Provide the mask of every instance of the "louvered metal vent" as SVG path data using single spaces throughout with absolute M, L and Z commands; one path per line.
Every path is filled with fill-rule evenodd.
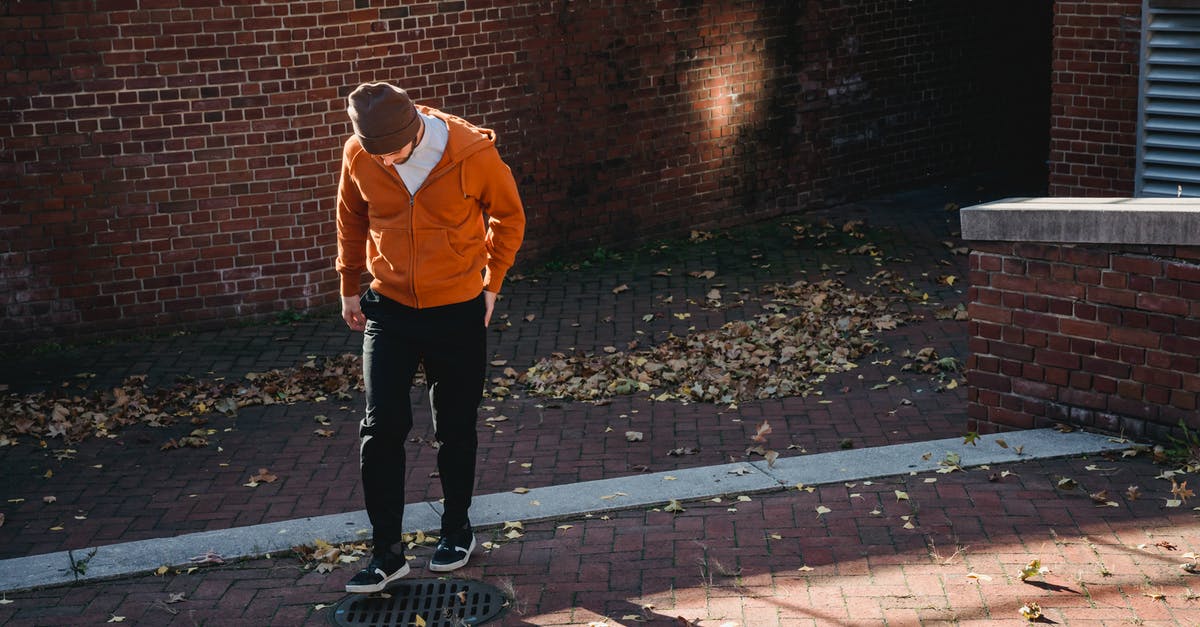
M 447 579 L 418 579 L 402 581 L 392 585 L 381 595 L 353 595 L 340 602 L 331 616 L 332 623 L 341 627 L 411 627 L 416 624 L 431 627 L 458 627 L 480 625 L 500 617 L 508 606 L 508 600 L 498 589 L 478 581 Z
M 1147 5 L 1143 20 L 1143 52 L 1140 102 L 1141 122 L 1137 170 L 1137 196 L 1200 197 L 1200 9 L 1195 4 L 1166 0 L 1152 0 Z

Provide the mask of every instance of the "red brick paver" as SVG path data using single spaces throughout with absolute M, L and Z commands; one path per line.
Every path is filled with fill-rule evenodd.
M 631 510 L 604 515 L 525 524 L 522 538 L 509 539 L 496 529 L 479 535 L 493 544 L 455 576 L 481 580 L 508 592 L 514 599 L 502 625 L 678 625 L 688 621 L 707 626 L 1023 624 L 1018 608 L 1032 601 L 1040 605 L 1049 625 L 1200 625 L 1200 581 L 1180 567 L 1198 547 L 1200 524 L 1189 506 L 1165 508 L 1172 484 L 1159 476 L 1164 469 L 1143 456 L 1130 459 L 1096 457 L 1038 461 L 947 474 L 927 473 L 821 487 L 812 492 L 791 490 L 737 500 L 684 502 L 685 511 Z M 128 623 L 151 625 L 325 625 L 354 565 L 318 575 L 290 556 L 280 555 L 180 574 L 154 575 L 6 595 L 11 604 L 0 605 L 0 625 L 99 624 L 119 615 Z M 1017 574 L 1034 558 L 1050 571 L 1022 583 Z M 430 549 L 413 548 L 414 577 L 432 576 L 424 568 Z M 1099 505 L 1089 495 L 1103 491 L 1117 506 Z M 1056 487 L 1063 476 L 1076 480 L 1078 487 L 1069 491 Z M 1131 500 L 1125 490 L 1139 485 L 1140 497 Z M 831 510 L 818 516 L 818 505 Z

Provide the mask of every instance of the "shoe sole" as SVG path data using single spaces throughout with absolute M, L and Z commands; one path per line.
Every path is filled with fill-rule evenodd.
M 432 559 L 428 565 L 428 570 L 435 572 L 449 572 L 461 568 L 467 564 L 471 555 L 476 547 L 476 540 L 473 534 L 471 544 L 467 549 L 466 554 L 461 560 L 454 562 L 443 564 L 433 564 Z
M 392 574 L 376 584 L 358 585 L 346 584 L 345 589 L 348 593 L 367 594 L 375 593 L 383 591 L 389 584 L 409 574 L 410 570 L 409 564 L 405 563 L 402 567 Z

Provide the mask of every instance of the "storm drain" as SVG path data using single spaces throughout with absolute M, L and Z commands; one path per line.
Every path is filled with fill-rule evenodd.
M 342 601 L 331 616 L 334 624 L 347 627 L 408 627 L 422 624 L 428 627 L 458 627 L 480 625 L 499 617 L 506 608 L 507 598 L 496 588 L 478 581 L 446 579 L 408 579 L 389 587 L 384 593 L 369 595 L 354 595 Z

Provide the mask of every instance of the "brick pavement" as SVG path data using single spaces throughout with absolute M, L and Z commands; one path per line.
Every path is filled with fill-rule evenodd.
M 938 283 L 939 275 L 966 276 L 966 255 L 954 253 L 957 214 L 943 209 L 946 202 L 968 203 L 977 190 L 931 189 L 754 225 L 697 242 L 683 240 L 649 246 L 620 258 L 595 258 L 573 270 L 529 271 L 510 280 L 490 339 L 493 358 L 520 372 L 553 352 L 596 351 L 636 340 L 644 346 L 760 313 L 765 285 L 835 277 L 860 290 L 873 290 L 872 276 L 883 269 L 896 274 L 894 285 L 930 295 L 929 303 L 948 307 L 963 304 L 964 285 Z M 0 486 L 0 559 L 103 544 L 361 509 L 357 477 L 356 432 L 360 397 L 349 401 L 244 407 L 234 419 L 210 413 L 210 445 L 199 449 L 159 450 L 162 444 L 195 428 L 185 421 L 166 428 L 129 427 L 113 438 L 70 443 L 48 438 L 45 449 L 32 440 L 0 449 L 0 473 L 15 479 Z M 484 417 L 506 416 L 509 420 L 481 431 L 481 494 L 743 459 L 749 435 L 760 420 L 771 420 L 783 455 L 949 437 L 962 433 L 965 388 L 935 394 L 928 376 L 901 371 L 899 353 L 931 346 L 942 356 L 966 359 L 965 321 L 935 320 L 930 304 L 903 301 L 896 308 L 924 318 L 879 336 L 892 351 L 862 362 L 858 371 L 828 377 L 823 396 L 743 402 L 736 410 L 709 404 L 656 403 L 642 396 L 616 398 L 608 405 L 528 397 L 517 385 L 514 395 L 485 402 Z M 358 352 L 360 339 L 331 314 L 289 324 L 252 326 L 118 342 L 0 360 L 0 379 L 15 391 L 110 388 L 135 375 L 145 375 L 147 389 L 169 388 L 179 380 L 239 379 L 247 373 L 296 366 L 309 358 Z M 414 390 L 416 421 L 409 473 L 410 500 L 438 499 L 427 407 Z M 243 486 L 262 467 L 281 477 L 277 483 Z M 843 234 L 840 226 L 851 220 L 866 220 L 862 240 Z M 716 287 L 728 295 L 722 307 L 706 306 L 706 293 Z M 316 437 L 317 416 L 327 417 L 333 437 Z M 844 253 L 864 243 L 876 245 L 879 255 Z M 644 432 L 644 441 L 632 443 L 623 439 L 626 429 Z M 675 457 L 664 453 L 677 448 L 699 449 L 698 454 Z M 716 274 L 709 280 L 689 276 L 708 269 Z M 800 225 L 808 237 L 794 239 Z M 898 382 L 877 390 L 891 376 Z
M 1048 460 L 943 474 L 932 473 L 756 495 L 747 500 L 684 502 L 684 511 L 639 510 L 526 524 L 522 538 L 509 539 L 496 530 L 482 536 L 494 543 L 457 576 L 485 581 L 510 593 L 515 599 L 499 625 L 726 625 L 751 626 L 850 625 L 1024 625 L 1018 609 L 1029 602 L 1039 603 L 1048 625 L 1200 625 L 1200 584 L 1180 567 L 1197 550 L 1200 524 L 1190 506 L 1164 508 L 1172 486 L 1160 476 L 1164 469 L 1143 455 L 1128 459 L 1111 456 Z M 222 566 L 205 567 L 188 574 L 147 575 L 75 586 L 7 594 L 0 608 L 0 625 L 102 625 L 116 616 L 133 625 L 327 625 L 353 565 L 324 574 L 304 569 L 295 557 L 279 555 Z M 1017 574 L 1034 558 L 1050 571 L 1022 583 Z M 414 577 L 424 577 L 429 548 L 413 548 Z M 1117 506 L 1099 505 L 1088 496 L 1102 490 Z M 1057 487 L 1062 477 L 1074 478 L 1079 487 L 1067 491 Z M 1140 498 L 1129 498 L 1126 489 L 1139 485 Z
M 994 484 L 979 472 L 939 475 L 931 485 L 906 477 L 869 486 L 823 486 L 814 494 L 789 492 L 736 503 L 689 503 L 683 515 L 628 510 L 602 518 L 530 524 L 525 536 L 478 559 L 463 575 L 511 585 L 518 602 L 504 624 L 636 624 L 631 614 L 666 625 L 676 616 L 747 625 L 1017 622 L 1014 605 L 1035 591 L 1051 619 L 1070 624 L 1198 624 L 1177 554 L 1190 551 L 1195 524 L 1189 508 L 1163 509 L 1158 467 L 1134 458 L 1106 476 L 1110 496 L 1139 481 L 1147 496 L 1115 508 L 1095 507 L 1085 494 L 1058 493 L 1049 479 L 1080 472 L 1077 460 L 1032 463 Z M 804 278 L 838 277 L 859 290 L 881 269 L 945 307 L 962 303 L 965 286 L 937 281 L 940 275 L 966 276 L 964 255 L 954 253 L 957 214 L 942 207 L 947 201 L 967 204 L 996 197 L 994 190 L 954 187 L 924 190 L 765 223 L 699 242 L 672 242 L 567 270 L 526 271 L 508 284 L 492 346 L 493 357 L 520 371 L 554 351 L 595 350 L 636 340 L 646 345 L 760 312 L 759 287 Z M 128 427 L 116 439 L 0 448 L 0 470 L 9 480 L 1 490 L 0 558 L 360 509 L 355 450 L 357 399 L 242 408 L 236 419 L 214 418 L 212 443 L 207 448 L 160 451 L 159 444 L 187 429 Z M 929 376 L 903 371 L 895 360 L 828 377 L 823 396 L 743 402 L 737 407 L 650 401 L 643 394 L 596 404 L 527 397 L 517 385 L 512 396 L 487 400 L 484 415 L 510 418 L 481 431 L 480 494 L 741 460 L 756 424 L 765 418 L 774 426 L 770 444 L 784 456 L 959 436 L 965 423 L 964 388 L 934 393 Z M 149 576 L 8 595 L 0 615 L 3 624 L 92 624 L 116 615 L 147 624 L 327 624 L 316 604 L 336 602 L 349 570 L 322 575 L 301 570 L 296 560 L 277 556 L 170 577 Z M 150 386 L 170 386 L 176 377 L 231 378 L 358 350 L 358 340 L 330 316 L 283 325 L 261 325 L 137 340 L 36 355 L 11 355 L 0 364 L 0 380 L 21 391 L 52 388 L 78 372 L 93 372 L 92 387 L 113 386 L 132 374 L 146 374 Z M 942 356 L 966 358 L 965 322 L 934 319 L 932 306 L 910 301 L 901 306 L 925 318 L 881 335 L 892 356 L 932 346 Z M 412 501 L 439 497 L 420 402 L 408 477 Z M 793 240 L 797 225 L 819 234 L 822 218 L 837 224 L 862 218 L 879 255 L 838 253 L 855 242 L 831 231 L 828 239 Z M 1010 571 L 1039 554 L 1068 592 L 1014 581 Z M 744 296 L 737 306 L 705 307 L 705 293 L 714 287 Z M 263 466 L 281 480 L 249 489 L 241 484 Z M 1058 564 L 1100 563 L 1065 581 Z M 314 437 L 317 415 L 328 417 L 334 437 Z M 897 518 L 919 505 L 916 529 L 905 529 Z M 966 580 L 964 565 L 993 579 Z M 679 446 L 700 449 L 695 455 L 666 455 Z M 645 433 L 640 443 L 622 437 L 629 428 Z M 181 592 L 187 602 L 161 603 L 168 594 Z M 894 489 L 907 490 L 911 501 L 895 501 Z M 1179 551 L 1153 548 L 1164 538 Z M 814 502 L 833 510 L 818 519 Z M 688 274 L 713 269 L 712 280 Z M 1102 481 L 1089 471 L 1089 491 Z

